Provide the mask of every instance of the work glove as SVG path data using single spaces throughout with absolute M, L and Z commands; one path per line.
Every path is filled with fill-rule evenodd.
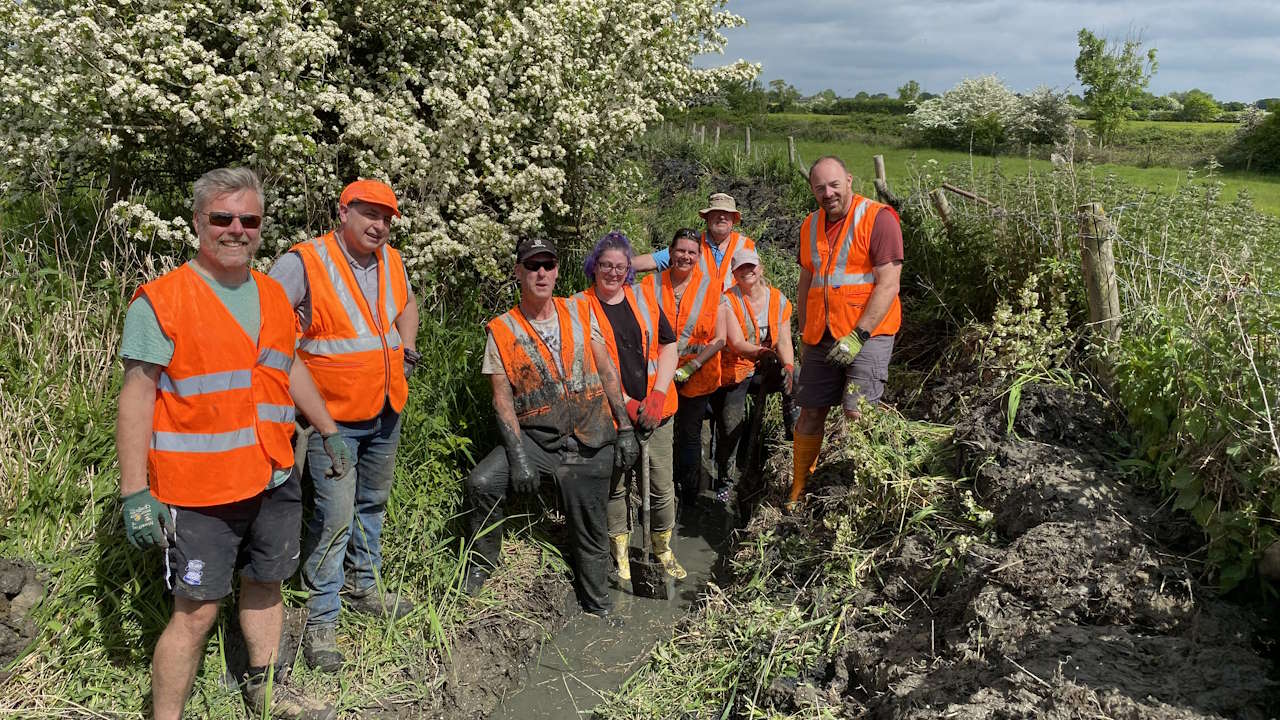
M 338 432 L 322 435 L 323 447 L 331 462 L 331 466 L 327 473 L 328 476 L 337 478 L 345 476 L 350 471 L 354 464 L 354 459 L 350 448 Z
M 795 377 L 794 364 L 789 364 L 784 367 L 782 372 L 783 386 L 785 394 L 791 395 L 793 390 Z
M 863 343 L 859 336 L 859 331 L 856 329 L 836 341 L 826 355 L 826 359 L 829 363 L 841 367 L 849 367 L 862 348 Z
M 640 408 L 637 422 L 644 430 L 651 431 L 660 424 L 665 403 L 666 392 L 654 389 L 647 394 Z
M 508 449 L 507 453 L 511 488 L 516 492 L 526 494 L 536 492 L 538 485 L 538 474 L 531 460 L 522 447 L 518 447 L 514 449 Z
M 410 377 L 416 368 L 422 357 L 421 353 L 411 348 L 405 347 L 403 356 L 404 374 L 406 378 Z
M 678 384 L 682 384 L 688 381 L 699 368 L 694 360 L 678 368 L 674 375 L 674 381 Z
M 139 549 L 146 549 L 153 546 L 168 547 L 168 535 L 173 532 L 173 523 L 168 507 L 156 499 L 147 487 L 122 497 L 123 514 L 126 536 L 130 544 Z
M 638 443 L 633 429 L 627 428 L 618 432 L 615 447 L 615 468 L 624 471 L 632 466 L 638 458 L 640 452 Z
M 642 405 L 640 400 L 628 397 L 626 404 L 626 410 L 630 421 L 634 424 L 639 421 L 639 413 Z

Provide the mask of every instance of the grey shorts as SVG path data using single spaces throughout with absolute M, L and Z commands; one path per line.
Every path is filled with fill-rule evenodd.
M 794 395 L 795 403 L 802 408 L 827 408 L 840 405 L 848 412 L 857 409 L 859 397 L 865 397 L 868 402 L 877 402 L 883 395 L 895 337 L 891 335 L 875 336 L 866 341 L 850 367 L 842 369 L 827 362 L 826 355 L 836 340 L 828 333 L 819 344 L 805 347 Z

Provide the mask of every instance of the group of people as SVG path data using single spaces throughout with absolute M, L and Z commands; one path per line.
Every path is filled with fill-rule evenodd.
M 242 692 L 254 713 L 297 718 L 333 718 L 333 707 L 272 681 L 283 616 L 280 584 L 301 567 L 301 585 L 309 592 L 302 654 L 311 667 L 334 673 L 344 667 L 335 632 L 340 608 L 398 619 L 413 610 L 410 601 L 388 589 L 381 576 L 381 533 L 410 375 L 417 363 L 418 307 L 400 254 L 387 243 L 399 202 L 390 186 L 360 179 L 341 191 L 335 231 L 294 246 L 265 275 L 251 269 L 264 217 L 261 183 L 250 169 L 224 168 L 207 172 L 194 185 L 192 223 L 200 244 L 193 260 L 138 289 L 126 315 L 117 435 L 125 535 L 137 547 L 163 547 L 165 582 L 175 597 L 173 615 L 156 645 L 153 661 L 153 710 L 156 718 L 180 717 L 220 602 L 240 575 L 239 619 L 250 657 Z M 701 491 L 703 423 L 715 418 L 715 491 L 729 496 L 751 449 L 746 398 L 779 391 L 789 435 L 793 400 L 801 409 L 794 423 L 794 474 L 788 505 L 799 503 L 821 447 L 824 421 L 832 405 L 856 416 L 860 399 L 878 400 L 901 316 L 897 294 L 902 255 L 902 234 L 893 209 L 853 193 L 851 176 L 838 157 L 823 157 L 808 174 L 819 209 L 804 219 L 799 240 L 800 285 L 795 305 L 803 349 L 798 376 L 791 335 L 792 303 L 767 281 L 752 239 L 733 230 L 741 218 L 732 197 L 716 192 L 701 213 L 705 230 L 680 229 L 662 251 L 637 256 L 625 235 L 610 232 L 597 243 L 584 264 L 592 287 L 570 298 L 555 295 L 561 255 L 550 241 L 534 236 L 518 241 L 513 273 L 521 294 L 517 306 L 489 322 L 482 371 L 490 381 L 501 444 L 477 463 L 466 482 L 471 549 L 465 589 L 477 593 L 500 562 L 502 505 L 509 492 L 534 493 L 545 483 L 555 486 L 569 529 L 575 591 L 583 610 L 616 624 L 607 579 L 629 580 L 630 480 L 645 462 L 652 481 L 649 540 L 664 569 L 678 580 L 687 575 L 672 551 L 677 507 Z M 304 528 L 301 466 L 294 457 L 304 447 L 310 502 Z

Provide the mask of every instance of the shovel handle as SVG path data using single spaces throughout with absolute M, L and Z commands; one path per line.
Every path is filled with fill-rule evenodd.
M 640 444 L 640 458 L 639 456 L 642 505 L 641 517 L 643 538 L 643 547 L 647 557 L 651 549 L 650 526 L 650 485 L 649 452 L 648 442 L 643 440 Z

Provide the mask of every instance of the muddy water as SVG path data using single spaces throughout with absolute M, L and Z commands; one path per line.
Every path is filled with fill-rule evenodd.
M 644 660 L 655 643 L 669 638 L 674 623 L 686 614 L 711 575 L 725 537 L 723 513 L 694 510 L 681 513 L 678 519 L 678 538 L 673 545 L 676 556 L 690 575 L 687 579 L 675 585 L 675 592 L 669 600 L 646 599 L 632 595 L 629 586 L 625 591 L 614 588 L 615 611 L 627 623 L 621 628 L 611 628 L 590 616 L 578 612 L 561 631 L 545 642 L 530 664 L 520 689 L 506 696 L 490 716 L 491 720 L 562 720 L 566 718 L 587 717 L 600 699 L 600 693 L 616 688 L 639 662 Z

